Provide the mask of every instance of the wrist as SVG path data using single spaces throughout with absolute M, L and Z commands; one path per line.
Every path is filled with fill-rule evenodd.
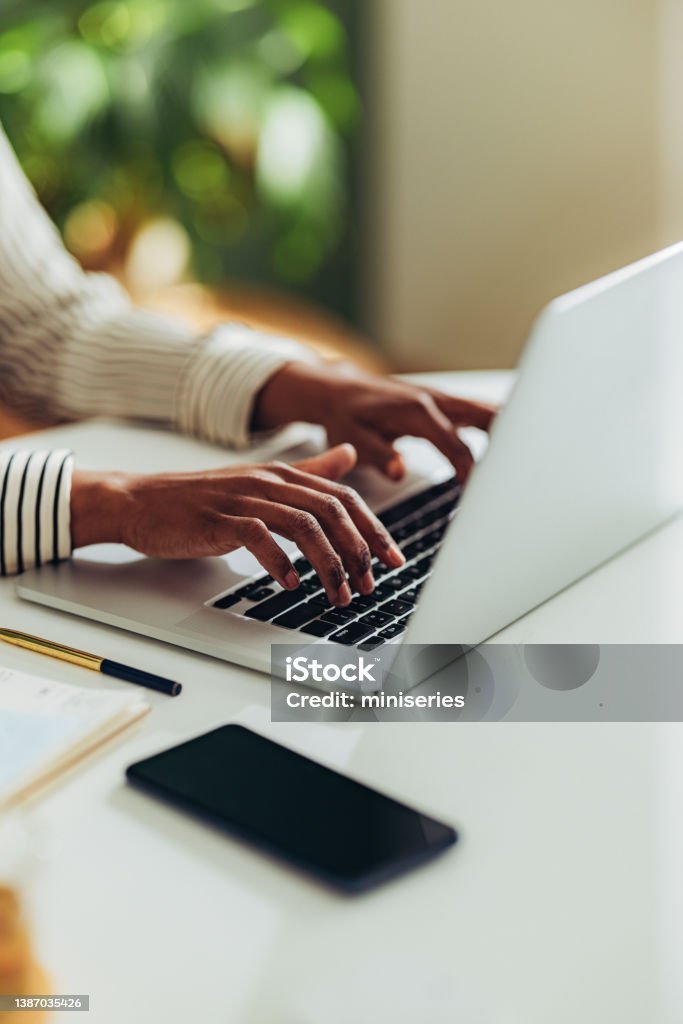
M 72 545 L 74 549 L 98 543 L 120 543 L 122 539 L 123 529 L 128 501 L 128 489 L 129 475 L 122 473 L 105 473 L 93 471 L 75 470 L 72 477 L 71 500 L 71 529 Z
M 319 424 L 323 422 L 323 412 L 332 379 L 329 370 L 324 364 L 316 365 L 305 363 L 293 362 L 285 365 L 268 380 L 256 397 L 252 422 L 252 429 L 257 430 L 271 430 L 280 428 L 292 422 L 301 421 Z

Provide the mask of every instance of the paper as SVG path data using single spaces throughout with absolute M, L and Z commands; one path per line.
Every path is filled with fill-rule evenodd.
M 53 717 L 48 714 L 5 709 L 0 706 L 0 799 L 4 792 L 20 782 L 35 766 L 48 762 L 57 755 L 60 749 L 64 749 L 76 733 L 76 722 L 65 717 Z
M 43 777 L 52 777 L 148 710 L 148 705 L 136 695 L 111 692 L 101 689 L 86 690 L 0 667 L 0 805 L 28 788 L 39 784 Z

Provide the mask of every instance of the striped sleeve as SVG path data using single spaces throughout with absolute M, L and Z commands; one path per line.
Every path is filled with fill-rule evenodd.
M 237 324 L 227 324 L 202 337 L 178 322 L 135 307 L 118 283 L 106 274 L 86 274 L 64 248 L 59 234 L 38 201 L 0 127 L 0 400 L 40 424 L 97 415 L 131 418 L 159 423 L 226 445 L 243 446 L 250 442 L 250 423 L 255 395 L 271 375 L 291 360 L 310 361 L 316 358 L 308 349 L 292 341 L 270 337 Z
M 70 506 L 73 459 L 71 452 L 64 450 L 41 451 L 21 450 L 0 450 L 0 576 L 21 572 L 31 567 L 68 558 L 71 553 Z

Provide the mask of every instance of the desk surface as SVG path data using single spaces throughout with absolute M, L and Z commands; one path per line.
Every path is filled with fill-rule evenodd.
M 594 1024 L 680 1021 L 683 1002 L 676 961 L 683 936 L 683 891 L 678 868 L 683 859 L 683 748 L 680 725 L 624 724 L 271 724 L 268 680 L 258 674 L 16 600 L 11 580 L 0 583 L 0 621 L 183 679 L 186 691 L 177 701 L 151 694 L 152 716 L 25 814 L 25 824 L 38 852 L 27 884 L 40 954 L 53 977 L 55 991 L 90 993 L 92 1024 L 206 1023 L 211 1024 L 367 1024 L 465 1021 L 469 1024 Z M 432 865 L 361 899 L 343 899 L 260 855 L 126 788 L 123 767 L 142 756 L 228 721 L 240 721 L 458 825 L 460 845 Z M 676 522 L 507 629 L 499 638 L 512 642 L 683 642 L 683 526 Z M 215 459 L 215 453 L 191 441 L 131 431 L 128 449 L 105 444 L 108 427 L 75 426 L 41 436 L 71 445 L 90 465 L 164 468 L 180 458 Z M 1 663 L 88 687 L 93 679 L 78 669 L 7 647 L 0 652 Z M 440 376 L 444 387 L 495 396 L 508 386 L 502 374 Z

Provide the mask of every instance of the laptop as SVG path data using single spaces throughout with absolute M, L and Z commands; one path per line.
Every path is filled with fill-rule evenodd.
M 510 398 L 494 424 L 486 450 L 464 490 L 438 457 L 398 493 L 378 481 L 361 489 L 404 551 L 407 563 L 397 571 L 375 564 L 376 590 L 341 609 L 330 607 L 317 577 L 304 558 L 295 557 L 302 584 L 295 592 L 285 592 L 243 551 L 221 558 L 174 562 L 152 561 L 117 545 L 85 549 L 69 562 L 27 573 L 16 583 L 20 597 L 262 671 L 271 671 L 271 644 L 336 645 L 336 650 L 374 651 L 404 643 L 477 645 L 679 513 L 683 502 L 683 242 L 552 301 L 537 319 L 525 349 Z

